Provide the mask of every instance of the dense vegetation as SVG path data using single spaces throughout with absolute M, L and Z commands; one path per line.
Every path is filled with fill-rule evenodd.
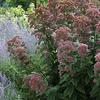
M 100 10 L 99 5 L 100 1 L 99 0 L 91 2 L 91 0 L 1 0 L 0 3 L 1 4 L 0 11 L 0 100 L 100 100 Z M 93 3 L 96 2 L 97 4 Z
M 23 5 L 21 6 L 25 9 L 27 9 L 31 3 L 34 3 L 35 7 L 41 4 L 43 5 L 44 3 L 44 6 L 47 2 L 47 0 L 1 0 L 0 2 L 1 6 L 8 7 L 17 7 L 19 5 Z

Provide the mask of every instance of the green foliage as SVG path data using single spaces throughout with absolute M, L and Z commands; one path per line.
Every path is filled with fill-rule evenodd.
M 26 13 L 26 11 L 20 6 L 16 7 L 12 8 L 14 7 L 12 7 L 8 9 L 1 7 L 0 8 L 0 18 L 3 19 L 3 18 L 6 19 L 10 19 L 14 22 L 15 22 L 19 21 L 23 27 L 28 27 L 28 21 Z
M 46 66 L 48 65 L 45 65 L 45 64 L 41 58 L 41 54 L 37 53 L 39 54 L 34 54 L 30 55 L 31 59 L 32 63 L 33 62 L 31 67 L 27 66 L 23 66 L 19 63 L 18 62 L 17 60 L 12 59 L 0 65 L 0 71 L 1 71 L 7 75 L 7 76 L 11 81 L 12 82 L 15 84 L 16 90 L 20 93 L 18 93 L 19 95 L 18 99 L 14 97 L 9 96 L 11 97 L 8 99 L 8 96 L 7 99 L 8 100 L 13 100 L 13 97 L 15 99 L 14 100 L 19 100 L 22 98 L 22 100 L 33 100 L 34 97 L 34 100 L 37 100 L 37 97 L 35 93 L 24 85 L 24 77 L 27 75 L 32 73 L 33 72 L 37 72 L 42 74 L 42 76 L 43 74 L 45 79 Z M 7 96 L 11 95 L 8 93 L 12 93 L 10 91 L 10 88 L 8 88 L 6 93 L 7 95 L 5 96 Z
M 5 93 L 4 91 L 5 98 L 4 96 L 5 99 L 3 100 L 22 100 L 20 94 L 21 93 L 17 93 L 16 88 L 15 90 L 13 85 L 11 85 L 6 88 L 5 89 Z
M 41 4 L 46 5 L 48 0 L 5 0 L 1 2 L 3 7 L 17 7 L 19 5 L 23 5 L 21 6 L 25 9 L 27 9 L 31 3 L 34 3 L 35 6 L 37 6 Z

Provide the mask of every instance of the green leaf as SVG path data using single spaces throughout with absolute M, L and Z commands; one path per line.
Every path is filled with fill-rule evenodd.
M 67 87 L 65 91 L 64 92 L 64 96 L 67 97 L 68 95 L 69 99 L 72 95 L 74 91 L 74 88 L 72 84 L 71 86 Z
M 53 87 L 47 91 L 46 96 L 47 96 L 47 100 L 56 100 L 57 92 L 57 91 L 59 88 L 59 86 L 54 86 L 56 87 Z
M 66 82 L 70 75 L 66 73 L 61 77 L 60 85 L 61 84 L 63 83 Z
M 82 85 L 78 85 L 76 88 L 79 92 L 85 94 L 85 91 L 83 86 Z
M 100 92 L 97 86 L 94 86 L 91 93 L 94 98 L 95 95 L 96 97 L 99 92 Z

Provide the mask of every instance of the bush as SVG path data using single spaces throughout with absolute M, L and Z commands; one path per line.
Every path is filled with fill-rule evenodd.
M 38 44 L 39 44 L 41 48 L 40 48 L 43 54 L 46 62 L 48 66 L 47 77 L 49 87 L 47 92 L 46 93 L 47 100 L 99 100 L 100 98 L 100 92 L 99 94 L 100 88 L 99 90 L 100 84 L 100 33 L 100 11 L 95 5 L 88 1 L 82 0 L 84 1 L 70 0 L 65 0 L 61 1 L 57 0 L 49 0 L 48 6 L 46 7 L 41 6 L 36 9 L 35 13 L 31 14 L 30 14 L 29 18 L 30 26 L 36 29 L 35 34 L 36 36 L 39 40 Z

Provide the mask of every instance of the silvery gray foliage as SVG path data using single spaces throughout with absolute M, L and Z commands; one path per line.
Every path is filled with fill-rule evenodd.
M 4 87 L 0 86 L 0 100 L 4 100 Z M 0 83 L 0 85 L 1 85 L 1 84 Z
M 8 60 L 9 60 L 9 52 L 7 51 L 7 47 L 4 41 L 2 40 L 0 40 L 0 62 L 4 63 L 2 62 L 4 62 Z M 0 63 L 0 64 L 1 64 L 2 63 Z
M 14 100 L 12 99 L 16 98 L 17 94 L 16 96 L 16 92 L 12 84 L 7 78 L 4 74 L 0 73 L 0 100 Z
M 0 18 L 0 62 L 4 61 L 9 59 L 9 52 L 7 50 L 7 41 L 11 39 L 16 36 L 20 36 L 25 44 L 29 52 L 29 53 L 33 53 L 35 50 L 35 48 L 36 40 L 34 35 L 31 35 L 31 31 L 30 33 L 29 28 L 25 27 L 23 27 L 19 21 L 17 21 L 15 22 L 9 19 L 4 18 Z
M 7 88 L 10 83 L 10 82 L 4 74 L 0 73 L 0 86 Z

